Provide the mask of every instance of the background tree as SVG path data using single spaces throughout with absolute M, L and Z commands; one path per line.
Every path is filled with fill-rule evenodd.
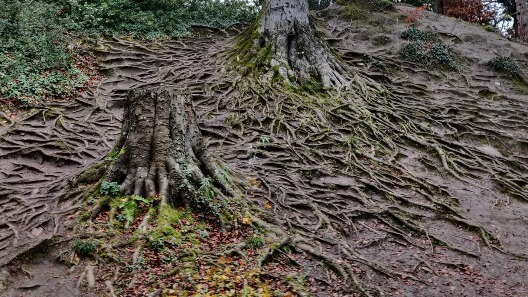
M 442 1 L 438 1 L 440 5 L 442 13 L 446 15 L 462 19 L 462 20 L 475 23 L 486 24 L 491 20 L 495 12 L 491 10 L 480 0 L 444 0 Z
M 263 2 L 261 13 L 256 23 L 248 29 L 240 43 L 239 49 L 235 54 L 238 61 L 242 54 L 242 63 L 257 65 L 260 70 L 266 70 L 265 79 L 270 80 L 278 79 L 290 83 L 304 84 L 308 83 L 319 84 L 326 88 L 341 88 L 347 85 L 349 80 L 348 75 L 338 60 L 331 51 L 328 45 L 316 35 L 316 31 L 310 21 L 309 12 L 309 5 L 307 0 L 268 0 Z M 253 59 L 257 55 L 256 61 Z
M 526 0 L 517 0 L 516 3 L 516 19 L 515 30 L 516 36 L 517 36 L 522 40 L 528 42 L 528 4 Z

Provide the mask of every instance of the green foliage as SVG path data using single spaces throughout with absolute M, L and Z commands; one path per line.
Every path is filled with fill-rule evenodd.
M 63 27 L 58 23 L 57 17 L 61 7 L 52 4 L 36 1 L 29 4 L 22 0 L 4 1 L 0 7 L 0 102 L 27 103 L 49 97 L 69 96 L 88 79 L 74 66 L 73 51 L 67 47 L 72 42 Z
M 125 221 L 130 223 L 134 221 L 139 214 L 140 206 L 142 203 L 146 205 L 150 205 L 150 201 L 140 196 L 132 196 L 128 196 L 120 199 L 118 206 L 117 204 L 117 209 L 121 211 L 117 218 L 121 221 Z
M 449 47 L 440 42 L 434 33 L 422 31 L 416 28 L 411 28 L 401 34 L 402 38 L 412 41 L 403 46 L 400 52 L 401 56 L 406 60 L 418 63 L 430 68 L 435 67 L 445 68 L 451 70 L 455 70 L 458 68 L 455 55 Z
M 486 63 L 487 66 L 494 70 L 498 72 L 503 73 L 510 77 L 515 78 L 520 78 L 522 77 L 522 73 L 521 69 L 517 63 L 511 58 L 509 57 L 505 57 L 499 56 L 494 58 L 490 61 Z
M 491 25 L 488 25 L 484 26 L 484 29 L 489 32 L 497 32 L 498 30 L 497 28 Z
M 330 5 L 332 1 L 330 0 L 308 0 L 309 8 L 312 10 L 321 10 L 326 8 Z
M 201 211 L 219 216 L 225 210 L 227 206 L 222 194 L 218 189 L 214 186 L 209 178 L 203 178 L 201 181 L 201 185 L 196 196 L 195 201 L 190 201 L 193 203 L 193 207 Z
M 405 39 L 412 41 L 419 41 L 424 42 L 435 41 L 437 40 L 437 36 L 434 32 L 423 31 L 414 27 L 412 27 L 402 33 L 401 36 L 404 40 Z
M 340 5 L 348 6 L 353 5 L 357 7 L 365 10 L 374 11 L 380 11 L 380 12 L 394 9 L 394 5 L 393 1 L 387 0 L 337 0 L 336 3 Z
M 103 195 L 114 196 L 118 196 L 116 195 L 120 194 L 120 189 L 119 185 L 115 182 L 111 182 L 103 181 L 101 184 L 100 189 L 100 193 Z
M 256 237 L 248 238 L 246 242 L 249 248 L 253 249 L 257 249 L 263 246 L 264 245 L 264 241 L 261 237 L 255 236 Z
M 48 98 L 73 96 L 75 90 L 83 86 L 88 80 L 74 60 L 76 54 L 72 45 L 73 41 L 76 37 L 106 35 L 125 35 L 141 39 L 152 39 L 190 35 L 190 26 L 195 25 L 203 25 L 220 28 L 239 22 L 249 22 L 253 20 L 258 8 L 247 0 L 47 0 L 12 0 L 3 2 L 0 6 L 0 103 L 29 103 Z
M 53 0 L 63 5 L 62 21 L 67 28 L 79 32 L 112 35 L 128 35 L 138 38 L 152 39 L 167 36 L 184 36 L 190 34 L 189 27 L 193 25 L 204 25 L 218 28 L 222 28 L 238 22 L 251 22 L 256 14 L 256 7 L 245 0 L 158 0 L 67 0 Z
M 75 239 L 72 246 L 72 250 L 77 254 L 82 256 L 86 256 L 91 255 L 96 252 L 97 246 L 97 245 L 95 241 L 91 240 L 85 240 Z

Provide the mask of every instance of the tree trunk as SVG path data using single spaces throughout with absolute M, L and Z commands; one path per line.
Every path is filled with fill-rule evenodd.
M 122 152 L 111 167 L 108 179 L 120 183 L 122 193 L 149 197 L 158 194 L 164 197 L 166 202 L 187 205 L 191 199 L 196 198 L 197 190 L 207 177 L 215 178 L 215 165 L 208 154 L 199 129 L 196 122 L 196 116 L 188 94 L 164 89 L 139 89 L 130 91 L 127 101 L 121 135 L 114 152 Z
M 522 40 L 526 42 L 528 42 L 528 4 L 526 0 L 517 0 L 516 3 L 516 27 L 515 25 L 516 31 L 516 35 Z
M 316 36 L 315 29 L 310 25 L 309 9 L 307 0 L 269 0 L 264 3 L 258 30 L 259 37 L 258 41 L 260 49 L 268 47 L 271 52 L 270 66 L 276 76 L 277 73 L 285 80 L 292 83 L 295 81 L 303 83 L 312 81 L 321 83 L 328 88 L 340 88 L 346 85 L 349 80 L 344 69 L 333 54 L 327 44 Z

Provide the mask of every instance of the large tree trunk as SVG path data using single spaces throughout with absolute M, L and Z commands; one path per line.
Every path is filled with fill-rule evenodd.
M 516 27 L 515 25 L 516 32 L 515 32 L 518 37 L 522 40 L 526 42 L 528 42 L 528 4 L 526 0 L 517 0 L 516 3 Z
M 164 89 L 139 89 L 130 91 L 127 102 L 121 136 L 116 146 L 115 152 L 122 152 L 111 168 L 108 179 L 121 183 L 121 190 L 123 194 L 131 194 L 149 197 L 158 194 L 164 197 L 165 201 L 180 204 L 186 204 L 197 196 L 197 190 L 203 182 L 206 177 L 215 177 L 215 165 L 208 154 L 196 122 L 196 117 L 188 94 Z
M 316 36 L 315 29 L 310 25 L 309 9 L 307 0 L 268 0 L 264 3 L 258 30 L 259 36 L 259 48 L 270 47 L 272 57 L 269 66 L 285 80 L 290 81 L 295 80 L 302 83 L 312 81 L 321 83 L 328 88 L 341 88 L 348 83 L 346 72 L 332 53 L 327 44 Z

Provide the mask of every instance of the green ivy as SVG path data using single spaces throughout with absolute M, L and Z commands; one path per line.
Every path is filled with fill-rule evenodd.
M 72 44 L 77 37 L 109 35 L 129 36 L 140 39 L 155 39 L 191 35 L 190 27 L 194 25 L 204 25 L 219 28 L 242 22 L 247 23 L 253 21 L 259 8 L 248 0 L 46 0 L 11 0 L 2 2 L 0 6 L 0 104 L 12 103 L 21 104 L 36 102 L 44 99 L 74 95 L 75 90 L 83 86 L 88 79 L 75 65 L 74 58 L 77 54 Z
M 71 41 L 65 30 L 56 20 L 61 7 L 51 4 L 37 1 L 29 4 L 24 1 L 13 1 L 0 5 L 0 102 L 25 103 L 42 99 L 48 97 L 57 97 L 70 95 L 88 79 L 73 64 L 73 51 L 68 47 Z
M 431 41 L 435 41 L 438 39 L 436 34 L 431 32 L 425 31 L 423 31 L 414 27 L 412 27 L 402 33 L 401 36 L 404 40 L 405 39 L 413 41 L 420 41 L 424 42 Z
M 236 23 L 243 22 L 247 23 L 253 20 L 257 12 L 257 7 L 246 0 L 120 0 L 52 0 L 63 6 L 62 22 L 68 29 L 87 34 L 122 35 L 129 35 L 136 38 L 147 39 L 153 39 L 167 36 L 176 37 L 190 35 L 189 27 L 193 25 L 204 25 L 218 28 L 222 28 Z
M 486 63 L 487 66 L 495 71 L 503 73 L 510 77 L 515 78 L 520 78 L 522 77 L 522 73 L 521 69 L 517 63 L 511 58 L 509 57 L 505 57 L 499 56 L 494 58 L 490 61 Z
M 438 39 L 437 35 L 431 32 L 420 30 L 416 28 L 410 28 L 401 34 L 401 38 L 411 41 L 402 47 L 400 54 L 405 60 L 421 64 L 428 68 L 437 67 L 445 68 L 451 70 L 456 70 L 458 67 L 455 55 L 452 50 Z

